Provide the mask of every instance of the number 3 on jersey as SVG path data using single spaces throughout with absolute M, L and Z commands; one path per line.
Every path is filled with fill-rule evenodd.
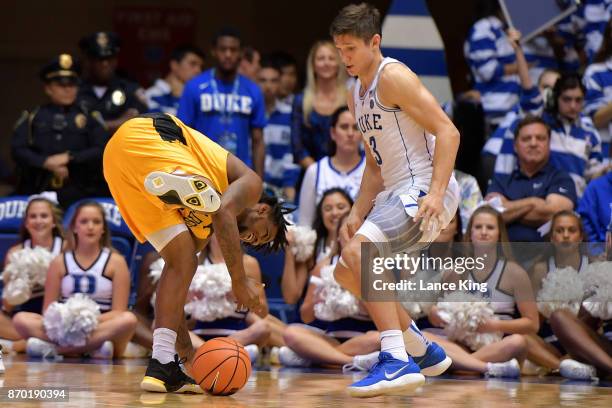
M 376 140 L 374 136 L 370 136 L 369 140 L 369 144 L 371 148 L 375 158 L 376 162 L 379 166 L 382 165 L 382 159 L 379 152 L 377 151 L 376 146 Z

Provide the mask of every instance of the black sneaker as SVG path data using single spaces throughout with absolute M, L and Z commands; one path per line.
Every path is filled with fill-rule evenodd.
M 153 392 L 158 392 L 165 393 L 169 392 L 178 393 L 186 393 L 201 394 L 204 392 L 196 382 L 184 373 L 180 366 L 180 361 L 177 354 L 175 360 L 166 364 L 162 364 L 156 359 L 150 358 L 148 366 L 145 375 L 140 385 L 142 390 Z

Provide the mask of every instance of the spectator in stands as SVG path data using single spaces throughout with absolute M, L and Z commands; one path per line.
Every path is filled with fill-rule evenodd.
M 467 224 L 471 215 L 477 207 L 483 200 L 483 196 L 476 178 L 471 175 L 455 169 L 453 173 L 459 185 L 460 193 L 460 198 L 458 210 L 459 212 L 459 223 L 461 227 L 458 234 L 462 234 L 466 232 Z
M 170 55 L 169 67 L 169 71 L 165 78 L 158 78 L 153 85 L 145 91 L 145 95 L 149 112 L 162 112 L 176 115 L 180 97 L 183 91 L 184 85 L 195 76 L 201 73 L 204 60 L 204 54 L 200 49 L 191 45 L 182 45 L 175 48 Z
M 84 293 L 98 304 L 102 313 L 98 319 L 98 325 L 89 336 L 84 346 L 60 346 L 51 342 L 44 328 L 42 315 L 28 312 L 20 312 L 14 316 L 13 321 L 22 338 L 28 339 L 27 350 L 28 355 L 36 357 L 60 355 L 81 355 L 85 353 L 91 353 L 93 357 L 106 358 L 121 357 L 135 329 L 137 321 L 133 313 L 127 310 L 130 287 L 130 275 L 125 259 L 111 248 L 109 231 L 102 205 L 92 201 L 84 201 L 77 208 L 68 228 L 69 250 L 63 252 L 51 262 L 45 287 L 43 311 L 46 311 L 50 304 L 56 301 L 64 301 L 76 293 Z
M 293 56 L 283 51 L 272 53 L 271 58 L 274 64 L 280 69 L 281 75 L 280 79 L 279 96 L 280 101 L 292 106 L 298 82 L 298 75 L 297 62 Z
M 256 82 L 258 77 L 258 73 L 261 67 L 261 56 L 258 50 L 251 46 L 248 45 L 243 47 L 241 60 L 238 69 L 238 73 L 249 79 L 254 82 Z
M 285 252 L 285 263 L 281 283 L 282 296 L 287 304 L 302 303 L 310 271 L 313 267 L 333 250 L 337 239 L 336 233 L 339 220 L 350 211 L 354 201 L 344 189 L 338 188 L 333 188 L 324 192 L 322 197 L 316 208 L 316 216 L 312 226 L 316 233 L 312 257 L 304 261 L 297 261 L 293 252 L 294 248 L 301 237 L 295 235 L 292 231 L 288 232 L 289 245 Z
M 223 28 L 216 33 L 212 43 L 216 66 L 197 76 L 187 83 L 180 100 L 177 116 L 187 125 L 201 132 L 253 168 L 263 180 L 264 174 L 265 148 L 262 129 L 266 126 L 265 113 L 265 103 L 260 89 L 255 83 L 238 73 L 242 47 L 240 34 L 234 28 Z
M 517 76 L 517 69 L 516 60 L 513 49 L 504 31 L 503 15 L 497 0 L 477 0 L 476 5 L 476 21 L 470 30 L 464 46 L 464 54 L 475 81 L 475 88 L 481 93 L 481 100 L 488 122 L 494 127 L 499 125 L 507 111 L 519 100 L 519 80 Z
M 295 188 L 299 175 L 299 167 L 294 163 L 291 142 L 291 106 L 284 103 L 278 99 L 281 73 L 278 67 L 269 59 L 265 58 L 258 73 L 258 83 L 263 93 L 266 106 L 266 114 L 267 124 L 263 131 L 266 150 L 265 167 L 265 179 L 266 187 L 274 191 L 277 196 L 281 196 L 286 200 L 291 202 L 295 201 Z
M 612 231 L 612 172 L 607 174 L 589 183 L 578 205 L 578 211 L 582 217 L 588 242 L 605 242 L 606 231 L 609 227 Z
M 588 180 L 601 174 L 606 169 L 602 163 L 601 144 L 601 139 L 593 124 L 592 120 L 582 112 L 585 90 L 579 77 L 574 74 L 563 74 L 556 82 L 546 110 L 542 115 L 542 119 L 551 128 L 551 149 L 550 162 L 558 169 L 567 171 L 574 181 L 578 195 L 581 196 Z M 509 174 L 514 170 L 516 161 L 510 137 L 508 132 L 514 132 L 520 120 L 518 117 L 508 128 L 504 136 L 500 152 L 496 160 L 495 174 Z
M 31 197 L 26 207 L 22 224 L 19 233 L 19 242 L 8 250 L 4 262 L 4 269 L 10 264 L 10 256 L 16 252 L 25 248 L 41 247 L 48 250 L 54 256 L 59 255 L 64 246 L 61 212 L 53 198 L 48 195 L 39 195 Z M 4 295 L 2 305 L 3 309 L 0 313 L 0 339 L 7 339 L 14 342 L 12 346 L 12 351 L 25 351 L 25 342 L 16 342 L 21 339 L 9 317 L 19 311 L 25 311 L 42 314 L 44 286 L 32 287 L 30 299 L 18 305 L 12 305 L 6 299 L 6 289 L 9 284 L 9 274 L 3 274 Z
M 292 139 L 294 147 L 294 157 L 296 161 L 304 170 L 316 161 L 328 155 L 328 148 L 330 137 L 330 128 L 331 116 L 336 109 L 346 104 L 346 74 L 334 45 L 329 41 L 318 41 L 311 48 L 307 60 L 307 74 L 306 85 L 303 92 L 295 97 L 293 104 L 293 112 Z
M 120 41 L 117 35 L 111 32 L 97 32 L 81 39 L 79 46 L 86 56 L 85 77 L 80 87 L 78 99 L 90 111 L 100 111 L 108 130 L 111 135 L 125 121 L 147 111 L 146 99 L 142 88 L 136 83 L 119 77 L 116 73 Z
M 106 195 L 107 188 L 102 175 L 102 155 L 108 136 L 100 113 L 88 110 L 76 101 L 78 92 L 79 66 L 70 54 L 61 54 L 43 67 L 40 74 L 49 103 L 23 113 L 15 126 L 11 144 L 12 156 L 17 165 L 18 180 L 16 190 L 17 194 L 29 195 L 45 191 L 56 191 L 62 208 L 66 208 L 72 203 L 85 197 Z
M 584 21 L 584 34 L 586 42 L 585 49 L 589 63 L 593 60 L 605 39 L 605 30 L 612 18 L 612 0 L 583 0 L 582 6 L 579 10 L 580 15 Z
M 612 20 L 609 20 L 605 31 L 605 35 L 600 50 L 596 55 L 593 63 L 587 69 L 584 75 L 583 81 L 586 88 L 585 107 L 585 111 L 593 120 L 595 127 L 597 128 L 602 140 L 603 157 L 612 157 L 612 150 L 609 145 L 612 141 Z
M 347 106 L 341 106 L 331 116 L 329 156 L 324 157 L 309 166 L 306 172 L 301 186 L 299 208 L 299 224 L 311 226 L 314 220 L 316 208 L 324 192 L 332 188 L 343 188 L 354 200 L 358 194 L 361 183 L 361 179 L 365 168 L 365 156 L 361 150 L 361 136 L 355 120 Z
M 550 220 L 553 214 L 559 211 L 573 209 L 576 202 L 576 194 L 574 185 L 569 175 L 563 171 L 556 169 L 549 160 L 551 137 L 550 128 L 540 117 L 527 116 L 518 123 L 515 134 L 514 147 L 518 156 L 518 168 L 509 175 L 495 175 L 488 189 L 486 199 L 488 200 L 496 196 L 500 197 L 504 207 L 503 218 L 508 228 L 508 235 L 511 241 L 532 242 L 541 242 L 542 238 L 537 228 Z

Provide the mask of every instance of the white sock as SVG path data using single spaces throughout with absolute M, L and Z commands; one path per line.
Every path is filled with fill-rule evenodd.
M 153 333 L 153 341 L 152 358 L 157 359 L 162 364 L 166 364 L 173 361 L 176 353 L 175 346 L 177 336 L 176 332 L 166 328 L 156 328 Z
M 386 352 L 391 354 L 395 358 L 404 361 L 409 361 L 408 355 L 404 345 L 404 341 L 401 330 L 387 330 L 380 332 L 381 352 Z
M 403 334 L 403 338 L 406 351 L 411 355 L 417 357 L 423 356 L 426 352 L 427 348 L 430 343 L 419 330 L 414 321 L 413 321 L 408 329 Z

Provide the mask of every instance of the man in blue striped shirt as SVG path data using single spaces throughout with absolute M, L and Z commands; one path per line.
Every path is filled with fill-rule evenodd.
M 512 46 L 504 31 L 504 24 L 501 19 L 502 17 L 498 2 L 487 2 L 487 7 L 480 11 L 479 18 L 471 28 L 464 46 L 464 54 L 474 79 L 475 89 L 480 92 L 482 105 L 487 119 L 492 125 L 497 126 L 503 119 L 506 113 L 518 102 L 520 89 L 515 54 Z
M 261 62 L 261 66 L 258 74 L 257 81 L 263 93 L 266 109 L 267 124 L 263 129 L 265 148 L 264 182 L 277 194 L 282 196 L 289 201 L 294 201 L 296 192 L 295 187 L 300 171 L 299 166 L 294 163 L 291 142 L 291 117 L 292 107 L 278 99 L 279 93 L 281 72 L 279 67 L 274 65 L 269 59 L 264 58 Z

